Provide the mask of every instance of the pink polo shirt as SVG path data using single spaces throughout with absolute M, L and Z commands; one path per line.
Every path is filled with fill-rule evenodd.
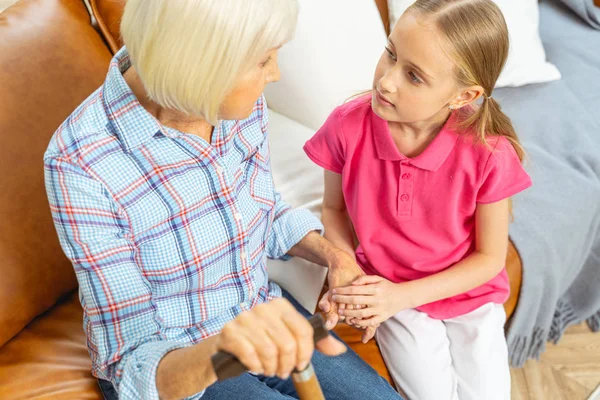
M 446 269 L 470 255 L 475 249 L 475 215 L 476 205 L 496 202 L 509 197 L 531 186 L 532 182 L 522 166 L 514 149 L 506 138 L 501 137 L 488 140 L 494 151 L 477 142 L 473 135 L 457 133 L 451 129 L 452 116 L 425 150 L 418 157 L 408 158 L 400 153 L 391 136 L 387 123 L 373 112 L 369 97 L 362 97 L 337 108 L 311 140 L 306 143 L 304 150 L 311 159 L 323 168 L 342 175 L 344 198 L 360 244 L 356 251 L 358 263 L 368 275 L 377 274 L 397 283 L 423 278 Z M 489 302 L 504 304 L 509 295 L 509 285 L 505 268 L 501 273 L 485 284 L 471 291 L 417 308 L 435 319 L 448 319 L 468 313 Z

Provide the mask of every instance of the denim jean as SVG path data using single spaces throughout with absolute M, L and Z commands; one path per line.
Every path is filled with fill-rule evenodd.
M 355 352 L 348 348 L 347 352 L 339 356 L 329 357 L 315 350 L 312 359 L 312 363 L 324 394 L 327 400 L 385 400 L 390 399 L 401 400 L 400 395 L 372 368 L 361 359 Z M 288 399 L 298 399 L 298 395 L 290 378 L 284 380 L 276 377 L 257 376 L 247 373 L 241 376 L 216 383 L 207 388 L 201 400 L 259 399 L 263 400 Z M 114 400 L 118 398 L 115 390 L 110 382 L 99 380 L 100 386 L 106 400 Z M 283 296 L 289 300 L 302 315 L 308 318 L 311 314 L 298 303 L 288 292 L 284 291 Z

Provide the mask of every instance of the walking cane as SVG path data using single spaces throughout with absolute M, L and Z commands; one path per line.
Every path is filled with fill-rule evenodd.
M 294 370 L 291 376 L 300 400 L 325 400 L 323 393 L 311 362 L 307 367 L 302 371 Z M 212 364 L 219 382 L 229 378 L 237 377 L 248 370 L 236 357 L 229 353 L 221 351 L 215 354 L 212 358 Z M 314 334 L 313 338 L 315 344 L 329 335 L 328 331 L 326 330 L 323 318 L 320 314 L 316 314 L 308 319 L 314 330 Z

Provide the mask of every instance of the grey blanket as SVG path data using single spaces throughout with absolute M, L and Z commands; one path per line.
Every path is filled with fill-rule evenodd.
M 594 5 L 592 0 L 561 0 L 576 13 L 586 22 L 596 29 L 600 29 L 600 7 Z
M 530 157 L 526 164 L 534 183 L 533 187 L 514 198 L 515 221 L 511 226 L 511 237 L 523 260 L 523 284 L 518 306 L 510 324 L 507 336 L 511 361 L 514 366 L 520 366 L 529 358 L 538 358 L 548 340 L 558 341 L 567 326 L 586 320 L 593 330 L 598 331 L 600 327 L 600 31 L 593 29 L 594 23 L 598 24 L 600 13 L 594 15 L 593 0 L 561 0 L 574 8 L 569 8 L 557 0 L 545 0 L 540 5 L 541 33 L 548 59 L 560 69 L 564 79 L 554 82 L 517 88 L 498 89 L 494 94 L 512 120 Z

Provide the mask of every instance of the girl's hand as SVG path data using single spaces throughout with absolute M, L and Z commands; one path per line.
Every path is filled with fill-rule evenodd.
M 351 310 L 347 308 L 345 309 L 338 309 L 338 313 L 346 317 L 349 323 L 364 328 L 377 326 L 395 314 L 402 310 L 412 308 L 416 306 L 413 302 L 414 297 L 405 284 L 396 284 L 382 277 L 373 275 L 359 277 L 351 286 L 333 289 L 333 294 L 332 299 L 335 303 L 350 305 L 365 305 L 365 308 Z
M 319 302 L 319 307 L 322 311 L 326 313 L 327 319 L 325 327 L 329 330 L 333 329 L 337 323 L 338 319 L 339 312 L 338 308 L 338 304 L 332 301 L 331 298 L 332 294 L 330 289 L 323 296 Z M 377 328 L 379 325 L 378 323 L 377 325 L 364 327 L 356 325 L 350 325 L 356 328 L 364 331 L 360 340 L 364 343 L 366 343 L 374 337 Z M 345 321 L 348 323 L 350 321 Z
M 380 324 L 379 324 L 372 326 L 368 326 L 365 328 L 361 338 L 361 342 L 365 344 L 375 336 L 375 333 Z

